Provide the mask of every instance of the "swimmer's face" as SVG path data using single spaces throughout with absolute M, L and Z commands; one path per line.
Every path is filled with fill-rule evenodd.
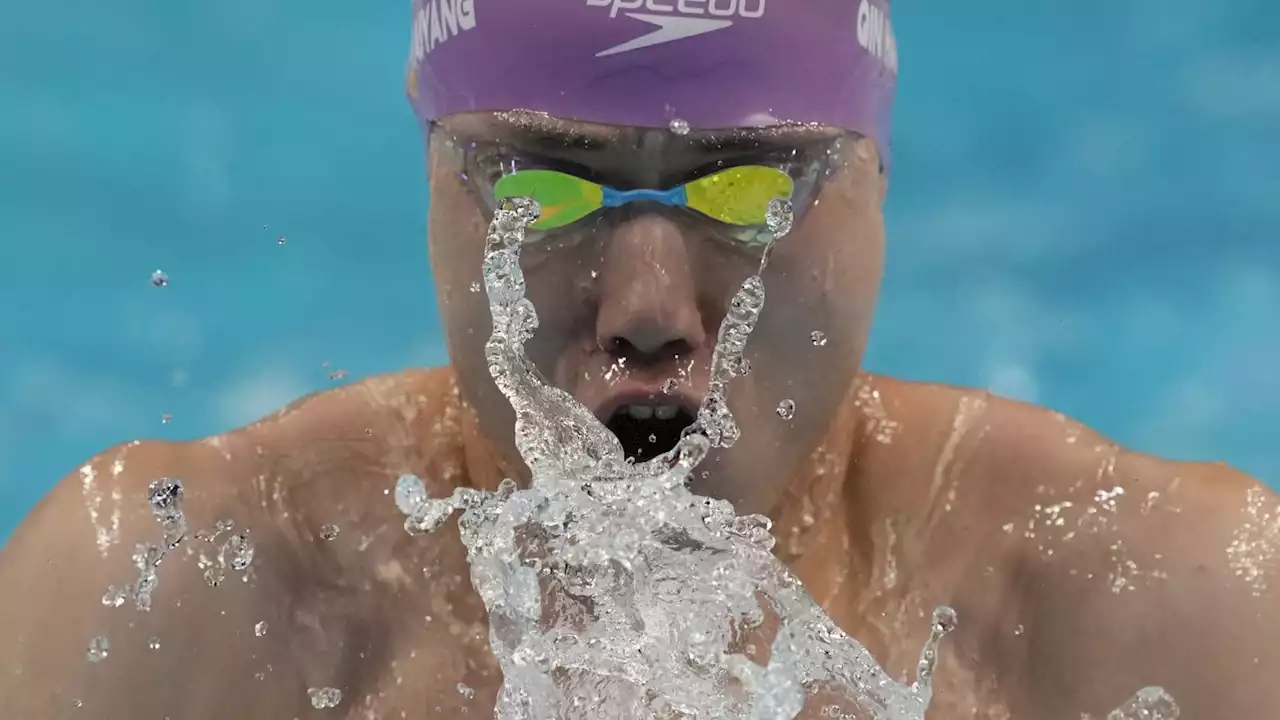
M 845 391 L 858 372 L 876 299 L 883 261 L 882 180 L 874 144 L 867 140 L 812 127 L 677 134 L 669 131 L 573 123 L 510 113 L 477 113 L 449 117 L 432 130 L 429 146 L 430 186 L 429 247 L 451 357 L 465 398 L 474 407 L 483 431 L 509 458 L 515 458 L 512 410 L 489 376 L 482 351 L 491 329 L 486 294 L 472 289 L 480 282 L 484 241 L 493 206 L 492 183 L 513 167 L 559 170 L 619 189 L 668 189 L 722 168 L 744 165 L 780 166 L 797 175 L 795 228 L 776 245 L 764 277 L 767 301 L 745 353 L 752 370 L 730 384 L 729 401 L 743 435 L 731 450 L 715 450 L 695 473 L 693 490 L 733 501 L 740 512 L 769 512 L 802 461 L 820 444 Z M 522 253 L 528 294 L 539 314 L 539 328 L 525 348 L 544 376 L 588 407 L 618 435 L 629 455 L 643 459 L 669 449 L 705 394 L 716 334 L 732 296 L 759 265 L 762 247 L 758 231 L 727 226 L 688 210 L 645 201 L 599 211 L 559 230 L 532 234 Z M 774 411 L 783 399 L 795 402 L 794 416 L 784 420 Z M 817 346 L 810 337 L 817 330 L 826 342 Z M 674 393 L 663 392 L 669 378 L 676 380 Z

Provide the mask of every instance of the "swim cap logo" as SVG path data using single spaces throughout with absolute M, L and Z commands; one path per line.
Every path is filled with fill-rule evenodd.
M 438 46 L 461 33 L 473 29 L 476 24 L 474 8 L 474 0 L 423 0 L 413 19 L 410 67 L 416 66 Z
M 860 46 L 879 60 L 888 71 L 896 76 L 898 69 L 898 57 L 896 41 L 887 12 L 865 0 L 861 0 L 857 13 L 857 39 Z
M 619 11 L 644 10 L 648 12 L 625 12 L 626 17 L 652 24 L 657 28 L 645 35 L 598 52 L 597 57 L 613 55 L 671 42 L 723 29 L 733 25 L 734 20 L 721 18 L 755 19 L 764 16 L 766 0 L 586 0 L 586 6 L 610 7 L 610 18 L 617 18 Z

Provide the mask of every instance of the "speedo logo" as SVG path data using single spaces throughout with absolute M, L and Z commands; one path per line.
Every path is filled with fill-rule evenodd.
M 413 17 L 411 52 L 411 66 L 415 66 L 436 47 L 461 33 L 474 28 L 476 24 L 474 8 L 474 0 L 424 0 Z
M 896 40 L 891 23 L 886 12 L 865 0 L 861 0 L 857 13 L 856 30 L 857 40 L 860 46 L 879 61 L 890 72 L 896 76 L 898 69 L 898 56 Z
M 597 57 L 613 55 L 684 39 L 731 27 L 736 19 L 755 19 L 764 16 L 767 0 L 585 0 L 587 6 L 609 8 L 609 17 L 616 18 L 621 11 L 629 18 L 645 22 L 656 27 L 651 32 L 597 53 Z

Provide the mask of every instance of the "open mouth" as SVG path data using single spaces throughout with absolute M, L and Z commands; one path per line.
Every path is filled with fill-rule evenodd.
M 694 422 L 694 413 L 682 404 L 638 401 L 622 404 L 610 415 L 605 425 L 620 441 L 624 451 L 624 456 L 638 463 L 647 461 L 669 451 L 675 447 L 684 429 Z

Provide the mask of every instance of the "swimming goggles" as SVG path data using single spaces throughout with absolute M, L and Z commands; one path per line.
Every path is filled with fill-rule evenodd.
M 765 226 L 768 204 L 775 199 L 791 199 L 795 183 L 788 173 L 778 168 L 758 165 L 731 167 L 666 190 L 644 189 L 620 190 L 595 183 L 568 173 L 543 169 L 521 170 L 504 175 L 492 186 L 496 200 L 514 197 L 530 197 L 539 203 L 541 214 L 533 229 L 543 231 L 552 230 L 572 224 L 603 208 L 615 208 L 635 202 L 648 201 L 672 207 L 689 208 L 722 223 L 735 226 Z

